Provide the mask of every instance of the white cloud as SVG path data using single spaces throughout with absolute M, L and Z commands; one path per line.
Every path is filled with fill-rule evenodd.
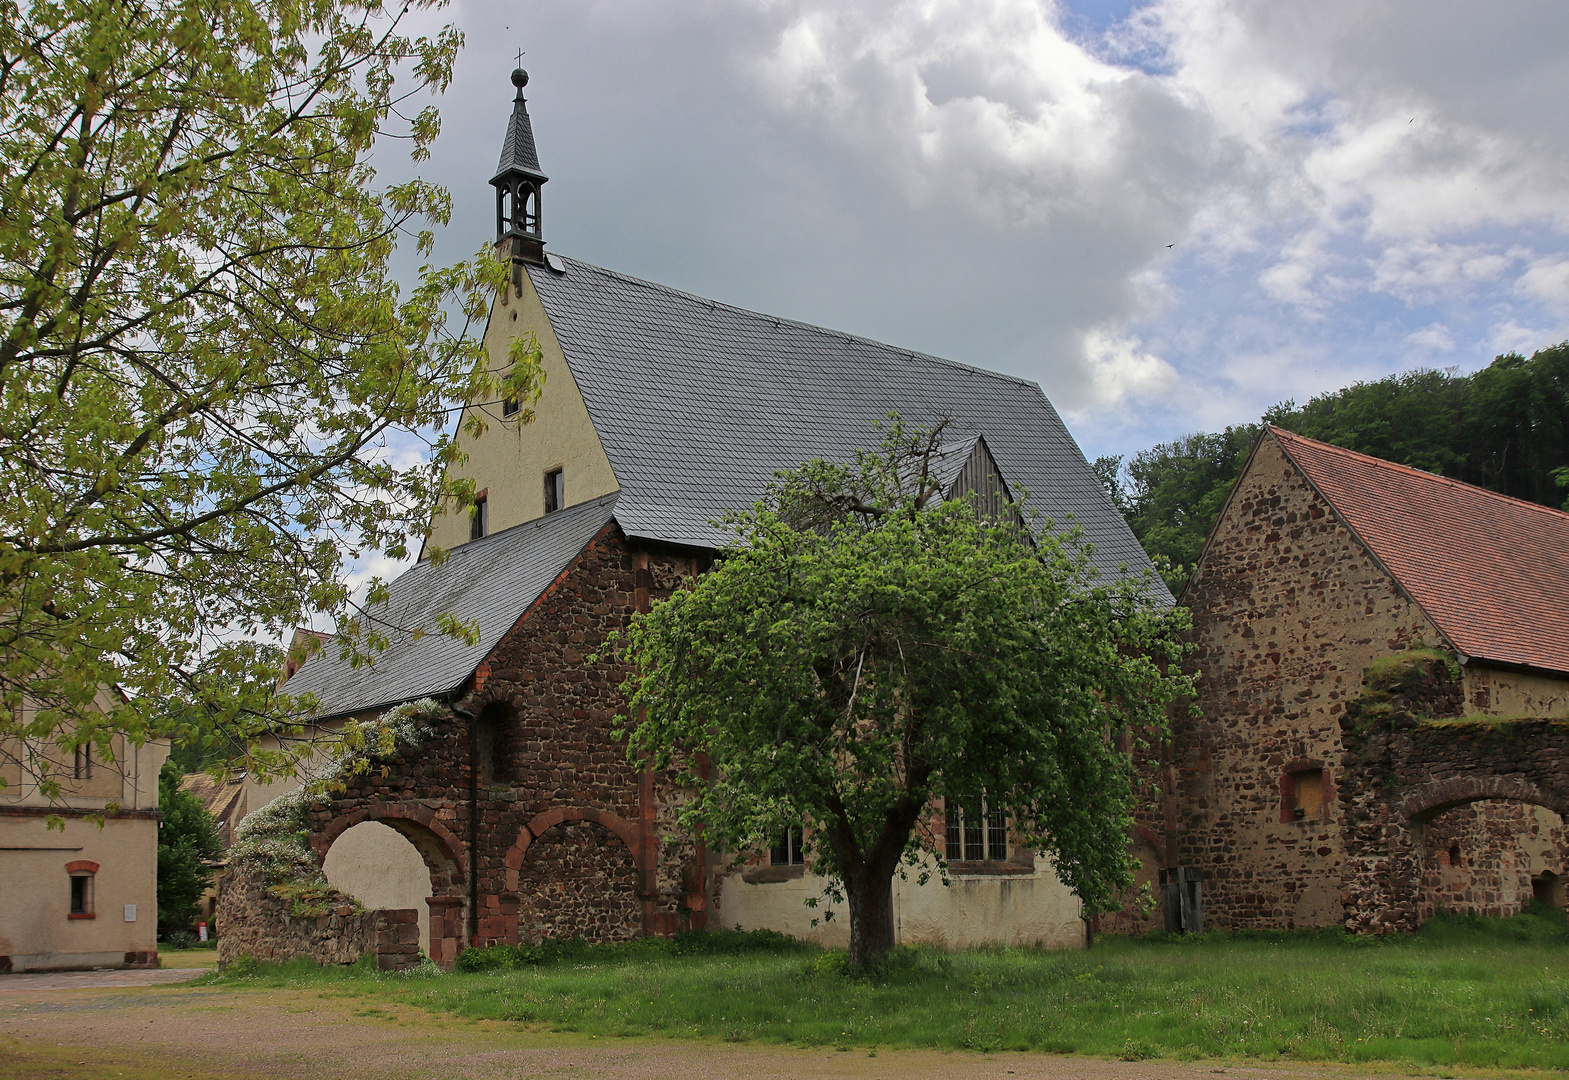
M 1386 374 L 1436 351 L 1463 367 L 1484 364 L 1496 347 L 1535 348 L 1557 339 L 1569 314 L 1569 10 L 1560 0 L 1517 0 L 1503 7 L 1408 0 L 1151 0 L 1104 36 L 1085 36 L 1068 0 L 595 0 L 531 7 L 526 28 L 500 0 L 456 0 L 471 43 L 444 109 L 449 122 L 432 163 L 459 196 L 453 257 L 466 256 L 490 230 L 490 193 L 476 177 L 493 161 L 511 98 L 512 49 L 529 48 L 531 109 L 551 187 L 551 248 L 726 300 L 867 334 L 1040 380 L 1091 452 L 1129 450 L 1198 426 L 1252 419 L 1271 403 Z
M 1406 341 L 1422 349 L 1438 352 L 1452 352 L 1455 347 L 1455 342 L 1448 328 L 1441 323 L 1434 323 L 1406 335 Z
M 1089 375 L 1088 400 L 1077 412 L 1118 409 L 1134 403 L 1147 403 L 1157 401 L 1177 388 L 1179 380 L 1177 371 L 1163 359 L 1147 351 L 1139 339 L 1113 327 L 1102 326 L 1090 329 L 1082 337 L 1082 353 Z
M 1526 271 L 1516 280 L 1516 288 L 1528 296 L 1541 301 L 1545 306 L 1559 314 L 1569 315 L 1569 260 L 1549 257 L 1534 260 Z

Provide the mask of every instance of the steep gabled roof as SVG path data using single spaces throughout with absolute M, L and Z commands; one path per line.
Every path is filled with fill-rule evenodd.
M 954 442 L 972 443 L 981 434 L 1014 496 L 1028 492 L 1027 507 L 1063 527 L 1071 520 L 1096 547 L 1096 564 L 1106 573 L 1149 567 L 1149 559 L 1109 499 L 1045 395 L 1033 383 L 838 332 L 740 309 L 570 259 L 558 259 L 565 271 L 527 267 L 620 484 L 616 520 L 630 536 L 701 547 L 720 546 L 728 537 L 710 522 L 754 503 L 773 473 L 814 457 L 847 459 L 856 448 L 875 446 L 879 437 L 872 425 L 894 411 L 918 426 L 949 418 Z M 1169 603 L 1169 594 L 1156 578 L 1157 599 Z
M 1569 514 L 1269 427 L 1269 434 L 1377 559 L 1462 655 L 1478 660 L 1569 673 Z
M 353 668 L 330 641 L 286 683 L 284 689 L 290 696 L 313 692 L 320 702 L 319 717 L 325 719 L 445 693 L 459 688 L 506 633 L 594 537 L 612 520 L 617 496 L 613 495 L 566 509 L 454 548 L 439 566 L 426 559 L 407 570 L 390 584 L 388 601 L 369 614 L 392 641 L 372 666 Z M 479 623 L 479 639 L 473 646 L 437 632 L 437 618 L 444 614 Z M 424 631 L 417 640 L 408 632 Z

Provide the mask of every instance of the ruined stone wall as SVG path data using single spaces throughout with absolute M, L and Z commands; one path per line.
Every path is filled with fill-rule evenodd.
M 358 910 L 345 899 L 329 905 L 322 915 L 291 916 L 290 902 L 273 894 L 263 882 L 231 874 L 223 879 L 220 898 L 223 921 L 218 948 L 219 965 L 226 965 L 243 955 L 274 963 L 303 957 L 321 964 L 349 965 L 368 953 L 375 957 L 380 970 L 396 970 L 419 964 L 419 912 L 411 909 Z
M 1562 875 L 1565 848 L 1562 816 L 1569 808 L 1569 720 L 1550 718 L 1499 719 L 1464 714 L 1466 689 L 1459 665 L 1442 655 L 1420 652 L 1389 659 L 1368 671 L 1362 693 L 1349 704 L 1342 721 L 1343 744 L 1341 804 L 1346 848 L 1346 927 L 1356 933 L 1411 932 L 1438 908 L 1490 915 L 1514 914 L 1530 899 L 1530 878 L 1546 870 Z
M 1363 670 L 1380 657 L 1440 638 L 1435 627 L 1407 600 L 1267 435 L 1237 489 L 1200 568 L 1181 599 L 1193 612 L 1194 663 L 1201 674 L 1197 717 L 1174 716 L 1172 730 L 1177 800 L 1176 861 L 1202 870 L 1206 926 L 1280 929 L 1340 923 L 1343 850 L 1336 789 L 1341 748 L 1339 722 L 1346 700 L 1358 694 Z M 1290 776 L 1300 769 L 1323 769 L 1323 813 L 1295 817 Z
M 1504 918 L 1518 913 L 1533 900 L 1533 882 L 1548 872 L 1561 879 L 1565 871 L 1565 852 L 1569 850 L 1569 831 L 1558 814 L 1543 807 L 1514 802 L 1486 801 L 1461 806 L 1434 817 L 1423 830 L 1422 877 L 1417 903 L 1418 919 L 1425 921 L 1438 911 Z

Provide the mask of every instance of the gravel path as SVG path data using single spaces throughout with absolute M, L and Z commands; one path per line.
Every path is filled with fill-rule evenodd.
M 86 971 L 8 973 L 0 975 L 0 996 L 19 994 L 34 994 L 48 990 L 93 989 L 136 987 L 170 984 L 188 980 L 204 973 L 204 969 L 99 969 Z
M 1350 1080 L 1359 1074 L 1348 1069 L 1158 1061 L 1131 1062 L 1017 1053 L 976 1054 L 929 1051 L 857 1051 L 675 1042 L 649 1038 L 607 1040 L 537 1031 L 499 1022 L 471 1022 L 418 1009 L 338 996 L 335 991 L 272 991 L 166 985 L 173 976 L 191 977 L 193 972 L 147 971 L 0 977 L 0 1072 L 9 1080 L 113 1076 L 205 1080 L 230 1077 L 327 1080 L 476 1080 L 569 1077 L 573 1080 L 765 1080 L 1136 1080 L 1215 1080 L 1219 1074 L 1237 1080 Z

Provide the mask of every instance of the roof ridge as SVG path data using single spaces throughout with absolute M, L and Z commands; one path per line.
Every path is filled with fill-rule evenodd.
M 1344 456 L 1362 459 L 1374 466 L 1408 474 L 1427 480 L 1479 493 L 1490 498 L 1562 518 L 1569 518 L 1569 512 L 1531 501 L 1503 494 L 1484 487 L 1437 474 L 1298 434 L 1272 424 L 1265 424 L 1266 428 L 1277 437 L 1285 436 L 1285 441 L 1306 443 Z
M 1038 383 L 1020 377 L 881 341 L 851 332 L 826 327 L 785 316 L 778 316 L 713 299 L 557 253 L 562 261 L 610 276 L 626 282 L 684 298 L 711 310 L 720 306 L 737 314 L 776 324 L 787 324 L 825 336 L 845 339 L 908 355 L 912 359 L 917 358 L 995 378 L 1011 383 L 1039 389 Z

